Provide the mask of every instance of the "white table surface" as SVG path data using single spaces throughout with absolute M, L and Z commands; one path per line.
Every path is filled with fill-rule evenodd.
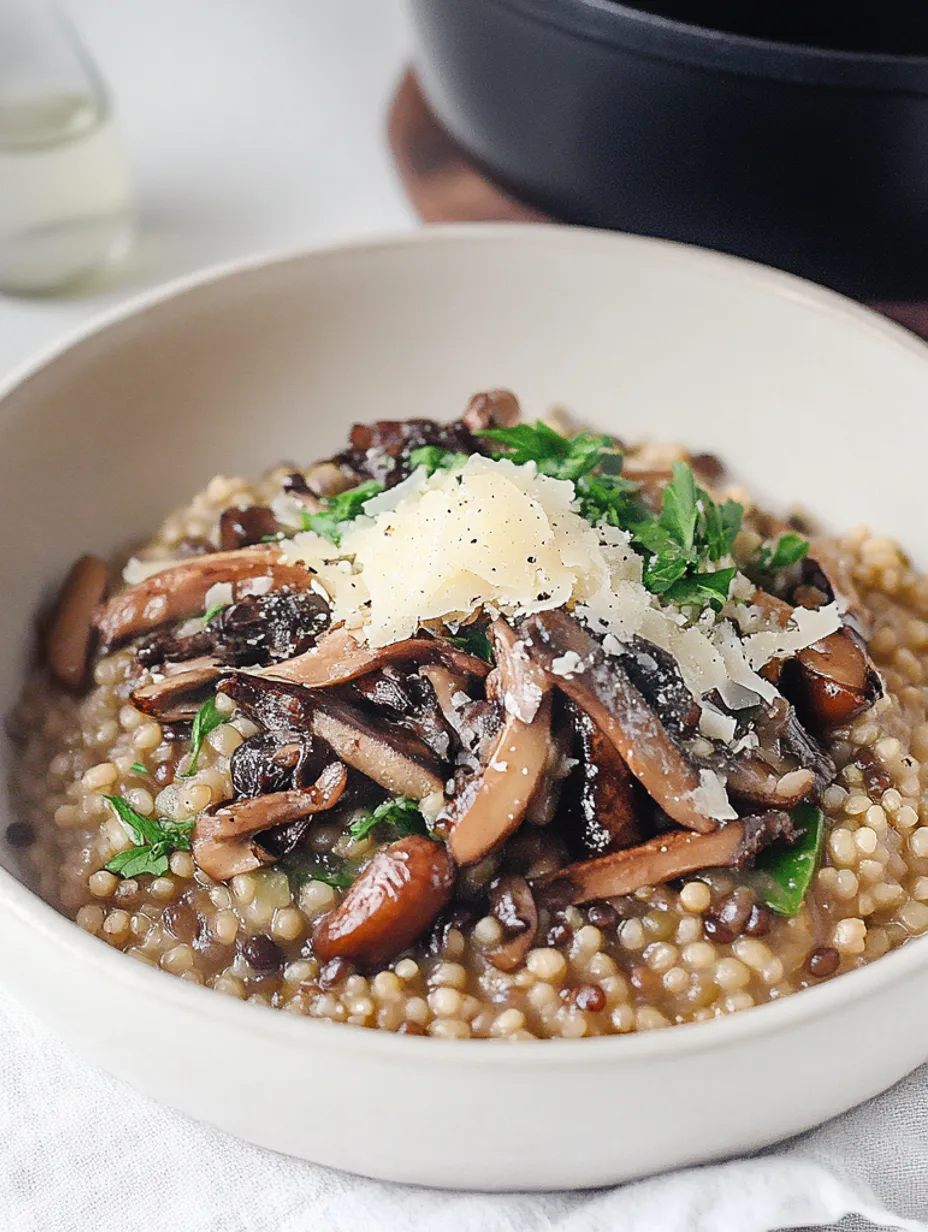
M 385 142 L 386 106 L 404 62 L 408 39 L 401 0 L 67 0 L 67 8 L 107 80 L 137 183 L 140 230 L 136 251 L 108 285 L 76 297 L 32 300 L 0 297 L 0 381 L 15 366 L 102 310 L 146 288 L 204 266 L 256 252 L 299 247 L 330 239 L 409 229 L 416 223 L 394 174 Z

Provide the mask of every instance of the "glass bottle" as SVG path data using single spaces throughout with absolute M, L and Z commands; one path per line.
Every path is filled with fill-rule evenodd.
M 0 291 L 27 294 L 69 289 L 127 251 L 133 233 L 133 200 L 128 166 L 114 127 L 107 95 L 93 64 L 68 23 L 49 0 L 0 0 Z

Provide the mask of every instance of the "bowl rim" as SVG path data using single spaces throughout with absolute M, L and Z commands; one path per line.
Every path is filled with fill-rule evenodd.
M 7 400 L 50 365 L 121 323 L 136 319 L 186 294 L 241 276 L 301 261 L 337 259 L 412 248 L 504 244 L 647 250 L 659 261 L 683 262 L 825 315 L 845 322 L 850 330 L 873 332 L 923 364 L 928 385 L 928 347 L 906 329 L 837 293 L 784 272 L 737 257 L 676 242 L 616 232 L 542 223 L 464 223 L 432 226 L 416 231 L 275 250 L 213 264 L 131 297 L 59 337 L 0 381 L 0 428 L 12 411 Z M 248 1004 L 127 958 L 50 905 L 8 870 L 0 866 L 0 911 L 9 911 L 62 954 L 81 964 L 90 978 L 115 981 L 182 1014 L 195 1015 L 216 1026 L 255 1033 L 265 1041 L 328 1048 L 379 1058 L 414 1059 L 419 1065 L 452 1059 L 462 1065 L 505 1069 L 535 1064 L 538 1054 L 534 1048 L 494 1049 L 483 1039 L 457 1040 L 447 1053 L 442 1042 L 372 1029 L 330 1031 L 332 1024 Z M 632 1062 L 687 1053 L 696 1055 L 726 1047 L 738 1040 L 764 1037 L 839 1010 L 848 1002 L 870 996 L 928 966 L 928 938 L 914 938 L 905 945 L 837 978 L 743 1012 L 705 1022 L 677 1024 L 672 1029 L 547 1042 L 557 1045 L 543 1051 L 544 1067 Z
M 487 0 L 491 4 L 519 12 L 568 35 L 627 49 L 660 59 L 743 76 L 766 78 L 808 85 L 854 87 L 882 92 L 928 94 L 928 55 L 845 50 L 743 35 L 655 14 L 616 0 Z

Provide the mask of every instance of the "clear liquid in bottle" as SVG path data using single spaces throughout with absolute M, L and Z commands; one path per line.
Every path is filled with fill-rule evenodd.
M 132 239 L 132 191 L 127 165 L 110 117 L 101 113 L 93 98 L 63 95 L 34 102 L 0 104 L 0 287 L 25 293 L 61 288 L 83 279 L 102 265 L 121 256 Z
M 0 0 L 0 191 L 0 291 L 26 294 L 46 293 L 71 287 L 126 252 L 133 234 L 133 195 L 128 165 L 117 136 L 105 93 L 92 65 L 71 30 L 57 19 L 55 11 L 40 3 L 20 7 L 15 0 Z

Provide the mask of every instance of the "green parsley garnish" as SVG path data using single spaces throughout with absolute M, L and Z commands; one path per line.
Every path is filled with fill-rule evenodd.
M 194 820 L 181 822 L 148 818 L 135 811 L 122 796 L 105 796 L 128 832 L 134 846 L 116 854 L 105 866 L 107 870 L 126 878 L 147 874 L 159 876 L 168 871 L 169 857 L 174 851 L 190 851 L 190 835 L 194 826 Z
M 490 640 L 485 630 L 475 625 L 462 627 L 458 634 L 449 638 L 454 645 L 470 654 L 489 662 L 493 662 L 493 653 Z
M 638 498 L 639 485 L 621 476 L 622 455 L 616 455 L 606 461 L 612 469 L 604 473 L 590 473 L 580 477 L 574 485 L 582 516 L 593 525 L 605 523 L 621 529 L 648 518 L 648 512 Z
M 190 777 L 195 774 L 204 739 L 212 731 L 224 722 L 224 716 L 219 713 L 215 697 L 211 697 L 200 706 L 193 721 L 191 739 L 190 760 L 187 768 L 180 777 Z
M 705 568 L 706 564 L 718 562 L 730 552 L 741 523 L 744 508 L 728 499 L 719 507 L 704 490 L 696 485 L 692 469 L 682 462 L 676 462 L 673 469 L 673 478 L 664 490 L 660 514 L 655 517 L 650 514 L 629 526 L 635 543 L 649 554 L 643 582 L 650 591 L 678 604 L 709 604 L 718 610 L 725 601 L 735 570 L 728 568 L 714 572 Z
M 135 762 L 131 764 L 130 769 L 137 774 L 147 775 L 148 771 L 146 767 L 141 762 Z
M 338 867 L 331 867 L 316 861 L 307 861 L 298 853 L 281 862 L 280 867 L 285 871 L 292 886 L 299 886 L 314 880 L 338 889 L 347 889 L 356 878 L 358 869 L 346 862 L 340 862 Z
M 463 465 L 467 462 L 470 455 L 464 453 L 447 451 L 436 445 L 427 445 L 412 450 L 409 455 L 409 463 L 412 470 L 424 467 L 429 475 L 440 469 L 451 469 Z
M 806 557 L 810 547 L 809 542 L 794 532 L 786 532 L 774 543 L 769 541 L 761 546 L 752 564 L 757 570 L 768 573 L 793 565 Z
M 336 545 L 340 544 L 342 523 L 351 521 L 360 515 L 364 504 L 384 491 L 383 485 L 374 480 L 370 480 L 335 496 L 326 501 L 326 507 L 322 512 L 314 514 L 303 512 L 304 530 L 311 530 L 327 539 Z
M 399 838 L 411 835 L 427 835 L 428 831 L 416 801 L 400 796 L 383 802 L 375 808 L 364 813 L 353 822 L 349 829 L 350 835 L 356 840 L 365 838 L 379 825 L 389 826 Z
M 218 613 L 230 605 L 226 603 L 218 603 L 213 605 L 204 612 L 202 618 L 203 622 L 208 624 Z
M 516 464 L 535 462 L 538 472 L 558 479 L 575 481 L 601 465 L 604 459 L 618 454 L 615 444 L 609 437 L 584 432 L 569 438 L 562 435 L 542 422 L 538 420 L 534 425 L 519 424 L 509 428 L 486 429 L 475 434 L 506 446 L 506 452 L 493 454 L 494 458 L 505 458 Z
M 727 599 L 731 583 L 738 571 L 734 566 L 712 572 L 705 572 L 686 575 L 675 582 L 664 593 L 663 597 L 678 606 L 703 606 L 707 604 L 720 608 Z

